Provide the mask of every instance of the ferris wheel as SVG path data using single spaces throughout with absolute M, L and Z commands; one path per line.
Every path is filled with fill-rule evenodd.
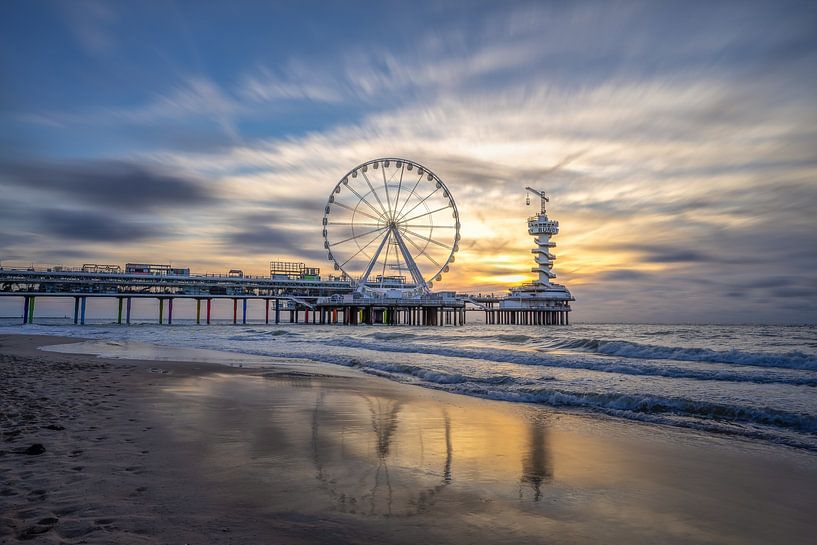
M 323 225 L 324 246 L 335 268 L 357 282 L 359 291 L 380 292 L 395 289 L 424 293 L 447 272 L 459 248 L 460 222 L 456 203 L 442 180 L 427 168 L 413 161 L 397 158 L 379 158 L 359 165 L 343 176 L 333 189 L 326 204 Z

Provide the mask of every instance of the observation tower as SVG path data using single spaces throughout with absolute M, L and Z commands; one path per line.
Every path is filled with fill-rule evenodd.
M 531 251 L 534 255 L 535 266 L 530 270 L 537 274 L 537 280 L 509 289 L 509 295 L 500 301 L 498 313 L 495 323 L 546 325 L 565 325 L 569 323 L 570 302 L 575 299 L 566 287 L 552 281 L 557 275 L 552 271 L 556 257 L 551 250 L 557 245 L 550 239 L 560 231 L 558 221 L 549 219 L 547 213 L 547 204 L 549 200 L 544 191 L 526 187 L 528 194 L 526 198 L 526 206 L 531 204 L 530 193 L 540 197 L 540 210 L 538 214 L 528 218 L 528 231 L 537 245 Z

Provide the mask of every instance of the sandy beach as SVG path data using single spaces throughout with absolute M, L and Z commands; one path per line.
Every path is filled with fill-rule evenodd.
M 319 543 L 812 543 L 817 529 L 817 456 L 806 451 L 691 431 L 556 411 L 540 406 L 483 400 L 396 383 L 335 366 L 263 360 L 263 367 L 238 367 L 235 354 L 204 357 L 191 352 L 187 361 L 117 359 L 39 350 L 46 345 L 77 343 L 77 339 L 21 335 L 0 335 L 0 543 Z

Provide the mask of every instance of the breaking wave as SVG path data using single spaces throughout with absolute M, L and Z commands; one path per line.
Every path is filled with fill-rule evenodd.
M 705 348 L 689 348 L 642 344 L 630 341 L 591 339 L 578 339 L 549 344 L 547 349 L 566 349 L 587 351 L 604 355 L 631 358 L 720 363 L 761 367 L 771 367 L 817 371 L 817 357 L 796 351 L 776 353 L 747 352 L 734 349 L 721 351 Z
M 580 369 L 637 376 L 657 376 L 671 378 L 687 378 L 699 380 L 713 380 L 737 382 L 749 382 L 763 384 L 778 383 L 817 387 L 817 376 L 806 376 L 784 372 L 774 373 L 770 372 L 754 373 L 741 370 L 692 368 L 661 363 L 632 362 L 602 358 L 591 359 L 560 354 L 556 355 L 543 352 L 520 351 L 496 349 L 480 349 L 460 348 L 422 344 L 407 344 L 377 343 L 347 338 L 332 340 L 332 345 L 371 350 L 382 352 L 424 354 L 458 358 L 464 358 L 504 363 L 571 369 Z

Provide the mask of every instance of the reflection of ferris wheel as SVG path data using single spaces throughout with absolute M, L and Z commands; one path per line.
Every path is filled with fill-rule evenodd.
M 442 180 L 424 166 L 412 161 L 396 158 L 381 158 L 369 161 L 354 168 L 337 183 L 329 197 L 323 219 L 324 245 L 336 268 L 352 278 L 359 278 L 359 290 L 412 289 L 420 293 L 426 291 L 448 271 L 460 240 L 460 224 L 456 203 Z

